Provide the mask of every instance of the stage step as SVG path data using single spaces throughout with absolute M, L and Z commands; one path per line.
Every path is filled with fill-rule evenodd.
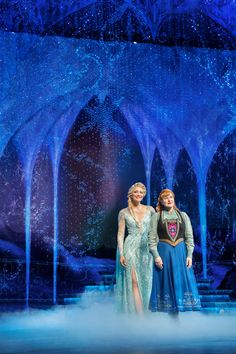
M 209 278 L 198 278 L 196 279 L 197 283 L 208 283 L 212 284 L 214 280 Z
M 71 304 L 69 305 L 75 304 L 79 304 L 81 301 L 81 297 L 77 296 L 79 297 L 68 298 L 64 298 L 64 304 L 66 305 Z
M 201 312 L 208 314 L 209 313 L 234 313 L 235 315 L 236 311 L 236 307 L 227 307 L 229 308 L 223 307 L 224 308 L 218 307 L 203 307 L 201 310 Z
M 229 295 L 234 291 L 232 290 L 216 289 L 211 289 L 207 290 L 201 289 L 200 291 L 199 289 L 199 294 L 202 295 Z
M 207 282 L 197 282 L 197 286 L 199 290 L 210 290 L 211 288 L 211 283 Z
M 114 289 L 114 285 L 87 285 L 89 286 L 85 286 L 84 292 L 76 295 L 75 297 L 68 297 L 64 298 L 64 303 L 67 304 L 77 304 L 81 302 L 81 299 L 86 297 L 88 300 L 94 298 L 99 297 L 100 299 L 108 301 L 109 298 L 113 298 Z
M 112 285 L 91 285 L 85 286 L 85 290 L 84 293 L 100 293 L 109 292 L 113 292 L 114 288 L 114 287 L 113 283 Z
M 230 299 L 229 295 L 213 294 L 215 295 L 209 294 L 203 294 L 205 295 L 200 295 L 200 298 L 202 302 L 215 302 L 230 301 Z
M 115 278 L 114 274 L 103 274 L 102 276 L 102 280 L 104 285 L 113 285 L 114 283 Z
M 221 309 L 228 308 L 235 308 L 236 310 L 236 302 L 230 301 L 226 302 L 228 301 L 222 302 L 214 302 L 202 301 L 201 304 L 203 308 L 214 308 L 212 307 L 219 308 L 223 308 Z

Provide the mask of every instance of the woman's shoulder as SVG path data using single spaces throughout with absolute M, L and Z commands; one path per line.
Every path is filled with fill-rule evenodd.
M 185 219 L 189 220 L 190 219 L 187 213 L 183 211 L 179 211 L 179 212 L 183 218 L 183 219 L 187 220 Z
M 156 211 L 155 210 L 152 206 L 147 206 L 148 210 L 153 214 L 155 214 Z
M 125 208 L 124 208 L 119 211 L 119 215 L 122 215 L 128 212 L 128 207 L 127 207 Z
M 186 212 L 178 210 L 181 215 L 185 217 L 188 216 Z

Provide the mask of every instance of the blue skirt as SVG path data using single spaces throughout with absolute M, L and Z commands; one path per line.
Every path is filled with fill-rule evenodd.
M 163 262 L 163 269 L 159 269 L 154 263 L 153 276 L 152 289 L 149 308 L 153 312 L 157 311 L 166 312 L 191 311 L 201 309 L 201 304 L 198 292 L 196 281 L 192 267 L 187 269 L 186 262 L 187 255 L 185 242 L 180 243 L 175 247 L 174 247 L 165 242 L 159 242 L 158 247 L 158 251 Z

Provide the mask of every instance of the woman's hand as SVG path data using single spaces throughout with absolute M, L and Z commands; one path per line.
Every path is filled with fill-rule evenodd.
M 120 262 L 121 266 L 126 267 L 127 264 L 126 261 L 125 257 L 122 255 L 120 257 Z
M 188 258 L 187 256 L 186 263 L 187 268 L 191 268 L 192 266 L 192 260 L 189 256 Z
M 155 257 L 154 263 L 155 261 L 155 264 L 158 268 L 163 269 L 163 262 L 161 257 L 160 256 L 156 258 Z

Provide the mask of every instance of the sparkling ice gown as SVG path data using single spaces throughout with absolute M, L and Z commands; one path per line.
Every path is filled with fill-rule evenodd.
M 119 312 L 135 313 L 135 306 L 132 288 L 132 280 L 131 275 L 133 270 L 136 275 L 139 290 L 142 301 L 144 311 L 148 309 L 151 291 L 152 281 L 153 260 L 148 245 L 148 236 L 151 217 L 155 212 L 153 208 L 147 206 L 146 212 L 140 223 L 132 216 L 128 208 L 122 209 L 119 214 L 119 223 L 123 224 L 127 230 L 128 237 L 124 238 L 124 232 L 118 236 L 118 243 L 116 267 L 116 298 Z M 126 260 L 127 264 L 125 268 L 120 265 L 119 259 L 122 252 Z

